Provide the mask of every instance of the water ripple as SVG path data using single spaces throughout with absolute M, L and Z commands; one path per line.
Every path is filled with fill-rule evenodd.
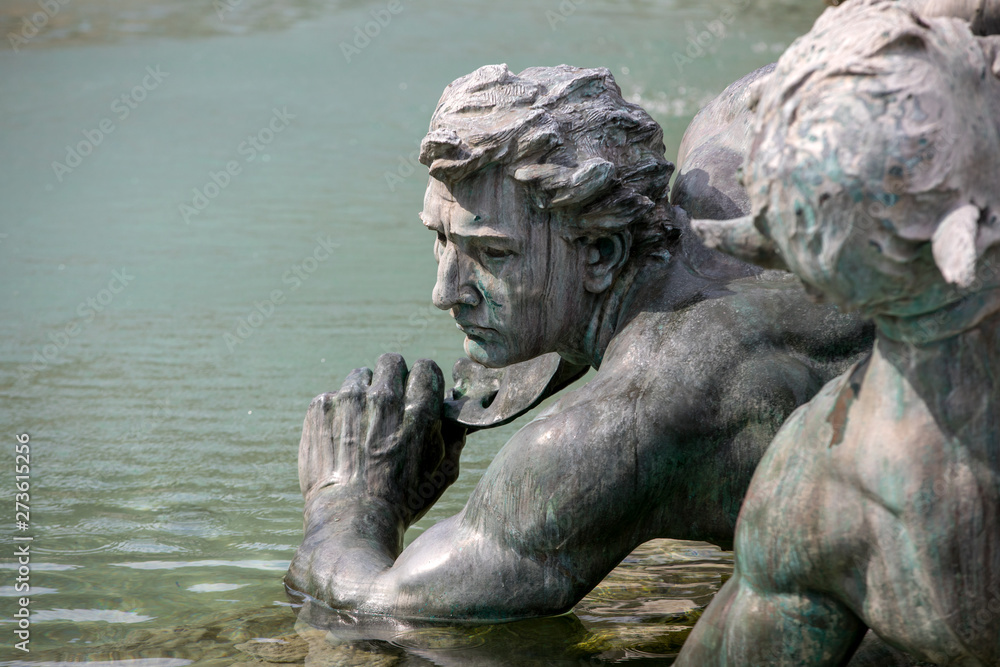
M 243 560 L 234 561 L 230 560 L 201 560 L 197 561 L 154 561 L 119 563 L 111 564 L 116 566 L 142 570 L 170 570 L 191 567 L 199 568 L 204 567 L 232 567 L 273 571 L 285 571 L 288 567 L 291 561 Z

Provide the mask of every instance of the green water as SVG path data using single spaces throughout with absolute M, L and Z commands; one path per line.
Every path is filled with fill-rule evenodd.
M 484 64 L 609 66 L 627 97 L 644 105 L 665 128 L 668 157 L 675 155 L 683 130 L 698 107 L 739 76 L 770 61 L 817 17 L 821 3 L 672 0 L 507 2 L 400 0 L 399 11 L 349 63 L 343 49 L 387 2 L 285 0 L 173 1 L 68 0 L 49 16 L 35 2 L 8 0 L 0 11 L 0 265 L 0 431 L 4 440 L 0 642 L 0 664 L 86 661 L 136 667 L 267 662 L 262 646 L 289 647 L 288 660 L 313 664 L 515 664 L 534 654 L 554 665 L 593 657 L 587 664 L 670 656 L 727 571 L 728 556 L 702 546 L 669 544 L 650 551 L 620 575 L 632 584 L 601 588 L 570 617 L 483 630 L 398 629 L 398 640 L 356 643 L 332 630 L 320 642 L 296 620 L 279 580 L 300 538 L 301 505 L 296 476 L 296 448 L 304 410 L 315 394 L 337 388 L 344 374 L 388 351 L 437 359 L 446 370 L 461 353 L 461 333 L 428 303 L 435 273 L 429 234 L 416 222 L 427 172 L 409 165 L 444 85 Z M 461 479 L 407 538 L 457 510 L 514 425 L 470 437 Z M 30 543 L 30 654 L 15 649 L 16 547 Z M 30 434 L 30 522 L 24 531 L 15 526 L 15 435 Z M 704 53 L 677 65 L 693 36 L 724 16 L 726 33 L 703 39 Z M 23 17 L 34 15 L 43 27 L 22 43 Z

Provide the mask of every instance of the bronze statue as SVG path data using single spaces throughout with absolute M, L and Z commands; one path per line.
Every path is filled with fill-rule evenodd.
M 845 665 L 867 629 L 916 658 L 942 665 L 983 666 L 1000 664 L 1000 142 L 1000 37 L 976 35 L 988 21 L 971 22 L 924 13 L 922 3 L 853 0 L 823 14 L 809 34 L 795 43 L 751 97 L 756 109 L 755 132 L 744 175 L 752 206 L 752 214 L 738 221 L 692 223 L 712 244 L 740 255 L 790 267 L 815 294 L 876 320 L 878 338 L 872 355 L 829 384 L 782 427 L 753 478 L 736 530 L 736 571 L 713 601 L 686 642 L 678 666 Z M 999 16 L 996 3 L 978 16 Z
M 498 454 L 461 512 L 432 526 L 403 551 L 403 533 L 456 478 L 467 423 L 445 398 L 445 379 L 435 363 L 420 359 L 410 369 L 398 355 L 382 355 L 374 370 L 354 370 L 338 392 L 320 395 L 308 408 L 300 448 L 300 480 L 305 499 L 305 538 L 285 577 L 288 587 L 338 609 L 415 619 L 507 620 L 566 612 L 639 543 L 661 536 L 731 544 L 737 514 L 753 470 L 782 421 L 870 347 L 872 331 L 860 318 L 810 303 L 794 276 L 760 270 L 704 247 L 689 232 L 686 212 L 666 200 L 673 165 L 663 158 L 662 130 L 642 109 L 625 101 L 607 69 L 532 68 L 516 75 L 502 65 L 484 67 L 447 86 L 419 156 L 431 172 L 421 219 L 435 239 L 438 274 L 432 301 L 454 315 L 470 359 L 492 369 L 559 354 L 563 379 L 588 366 L 598 371 L 583 388 L 568 393 L 519 431 Z

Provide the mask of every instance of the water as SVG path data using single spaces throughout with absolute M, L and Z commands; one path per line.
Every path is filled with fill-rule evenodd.
M 476 630 L 398 628 L 397 640 L 343 644 L 343 630 L 301 631 L 279 580 L 301 536 L 301 505 L 296 476 L 296 446 L 305 408 L 316 393 L 337 388 L 344 374 L 390 350 L 438 360 L 446 370 L 461 353 L 461 337 L 446 315 L 429 306 L 434 270 L 430 235 L 416 222 L 427 174 L 409 164 L 444 85 L 483 64 L 507 62 L 512 70 L 563 63 L 611 68 L 627 97 L 644 105 L 665 128 L 668 157 L 675 155 L 681 134 L 697 108 L 742 74 L 770 62 L 822 9 L 787 0 L 714 2 L 683 0 L 544 2 L 401 1 L 402 10 L 357 54 L 344 48 L 386 2 L 235 0 L 215 2 L 68 0 L 49 16 L 27 0 L 11 0 L 0 9 L 0 155 L 0 432 L 5 442 L 4 497 L 14 497 L 15 435 L 30 434 L 30 526 L 18 531 L 12 503 L 6 511 L 0 595 L 4 597 L 0 664 L 80 661 L 128 667 L 267 662 L 264 645 L 285 646 L 297 662 L 314 646 L 312 664 L 502 664 L 512 645 L 550 660 L 650 661 L 674 654 L 695 617 L 728 572 L 728 555 L 702 545 L 659 543 L 581 605 L 575 616 Z M 516 424 L 470 437 L 460 480 L 407 538 L 457 510 Z M 32 535 L 30 655 L 14 649 L 15 564 L 13 536 Z M 702 56 L 687 40 L 721 17 L 730 20 L 723 35 L 702 36 Z M 22 17 L 34 15 L 42 29 L 23 41 Z

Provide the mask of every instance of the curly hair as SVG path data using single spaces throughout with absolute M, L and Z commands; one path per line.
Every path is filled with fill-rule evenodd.
M 429 167 L 431 177 L 451 185 L 485 168 L 500 165 L 506 174 L 525 187 L 535 207 L 567 225 L 566 232 L 591 239 L 623 232 L 634 254 L 640 249 L 678 238 L 666 190 L 675 165 L 665 159 L 661 128 L 643 109 L 624 100 L 608 68 L 585 69 L 567 66 L 528 68 L 516 76 L 504 65 L 489 65 L 454 81 L 446 88 L 433 115 L 429 132 L 421 144 L 420 162 Z
M 948 18 L 923 18 L 907 4 L 880 0 L 854 0 L 824 14 L 809 34 L 797 40 L 780 59 L 773 76 L 751 96 L 757 110 L 754 142 L 747 160 L 745 178 L 757 224 L 777 240 L 789 267 L 810 283 L 868 312 L 918 315 L 960 298 L 952 287 L 984 286 L 976 277 L 975 255 L 980 257 L 980 269 L 1000 256 L 990 249 L 1000 238 L 1000 191 L 996 185 L 1000 137 L 1000 50 L 1000 40 L 973 36 L 967 22 Z M 948 244 L 962 244 L 961 254 L 973 253 L 956 269 L 940 258 Z M 986 285 L 995 288 L 998 281 L 988 277 Z

